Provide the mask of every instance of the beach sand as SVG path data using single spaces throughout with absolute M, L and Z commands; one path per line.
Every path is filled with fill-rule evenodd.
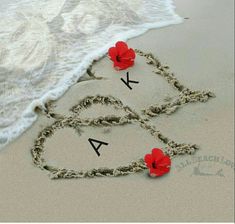
M 210 90 L 217 96 L 204 103 L 199 102 L 185 105 L 172 114 L 151 118 L 150 123 L 167 136 L 179 143 L 190 143 L 199 145 L 201 149 L 196 152 L 195 157 L 201 156 L 201 163 L 189 164 L 193 156 L 179 156 L 173 159 L 171 172 L 163 177 L 159 178 L 149 178 L 146 171 L 122 177 L 108 177 L 88 179 L 51 180 L 45 171 L 41 170 L 34 165 L 30 151 L 39 132 L 44 128 L 53 123 L 54 119 L 41 114 L 35 124 L 19 138 L 0 152 L 0 221 L 230 221 L 234 221 L 234 127 L 234 103 L 233 24 L 233 0 L 224 2 L 217 0 L 176 0 L 177 13 L 186 18 L 184 23 L 150 31 L 143 35 L 128 41 L 130 47 L 153 53 L 163 64 L 167 64 L 181 82 L 190 89 L 197 90 Z M 45 159 L 54 166 L 76 169 L 88 169 L 106 166 L 112 168 L 129 163 L 142 157 L 156 147 L 161 147 L 165 145 L 154 138 L 136 122 L 124 126 L 106 127 L 81 127 L 81 136 L 70 128 L 59 129 L 45 144 Z M 166 102 L 167 98 L 173 98 L 179 94 L 163 78 L 152 73 L 153 68 L 146 64 L 146 60 L 142 57 L 137 56 L 136 64 L 133 68 L 128 69 L 131 79 L 139 81 L 139 84 L 132 84 L 134 89 L 130 90 L 120 81 L 120 77 L 125 78 L 125 71 L 114 71 L 111 61 L 106 57 L 95 63 L 92 70 L 100 80 L 90 79 L 87 75 L 75 85 L 60 99 L 52 104 L 54 112 L 66 116 L 70 114 L 69 109 L 87 96 L 94 95 L 111 95 L 119 99 L 139 114 L 144 109 L 153 104 Z M 115 109 L 110 106 L 103 106 L 97 105 L 81 112 L 80 118 L 96 118 L 102 115 L 125 115 L 124 111 Z M 109 143 L 109 146 L 101 146 L 99 158 L 88 142 L 88 138 L 98 139 Z

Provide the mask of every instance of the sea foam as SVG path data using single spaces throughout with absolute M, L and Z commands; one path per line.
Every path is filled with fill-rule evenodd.
M 37 106 L 43 108 L 46 102 L 50 100 L 56 100 L 66 92 L 69 87 L 76 83 L 85 72 L 94 59 L 98 59 L 106 53 L 109 48 L 119 40 L 126 40 L 144 33 L 149 29 L 162 27 L 182 22 L 182 18 L 175 14 L 173 2 L 169 0 L 88 0 L 18 0 L 8 1 L 2 0 L 0 8 L 0 149 L 25 131 L 37 119 L 37 115 L 34 111 Z

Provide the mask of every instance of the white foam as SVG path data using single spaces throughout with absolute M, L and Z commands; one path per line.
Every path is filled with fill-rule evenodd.
M 35 107 L 39 106 L 43 107 L 48 100 L 55 100 L 62 96 L 85 72 L 94 59 L 98 59 L 104 55 L 108 50 L 112 46 L 119 40 L 126 40 L 144 33 L 148 30 L 154 28 L 158 28 L 182 22 L 182 18 L 175 14 L 172 0 L 130 0 L 106 1 L 89 0 L 91 1 L 80 0 L 77 5 L 71 5 L 68 0 L 52 0 L 48 1 L 44 0 L 38 1 L 18 0 L 9 6 L 7 12 L 1 12 L 1 5 L 0 8 L 0 40 L 0 79 L 0 149 L 21 134 L 35 122 L 37 115 L 34 111 Z M 13 26 L 6 26 L 6 18 L 11 25 Z

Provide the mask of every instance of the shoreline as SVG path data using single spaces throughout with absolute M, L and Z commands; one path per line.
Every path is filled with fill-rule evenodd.
M 27 129 L 31 127 L 36 120 L 37 120 L 38 116 L 35 112 L 35 108 L 39 107 L 44 108 L 47 102 L 57 100 L 62 97 L 68 91 L 71 86 L 75 85 L 80 78 L 85 74 L 87 69 L 91 65 L 93 61 L 101 58 L 107 53 L 108 49 L 112 46 L 118 41 L 122 40 L 125 41 L 132 38 L 142 35 L 149 30 L 156 28 L 160 28 L 168 26 L 182 23 L 183 19 L 174 12 L 175 7 L 172 0 L 166 0 L 168 5 L 167 10 L 171 13 L 172 19 L 161 22 L 151 23 L 145 23 L 141 25 L 137 25 L 133 27 L 130 31 L 123 31 L 118 34 L 114 35 L 112 40 L 98 49 L 87 54 L 82 63 L 71 71 L 67 72 L 67 75 L 60 80 L 53 89 L 44 94 L 38 99 L 34 99 L 27 107 L 22 113 L 15 123 L 5 128 L 0 129 L 0 150 L 12 141 L 13 141 L 22 135 Z
M 162 221 L 182 221 L 208 221 L 234 221 L 234 170 L 220 163 L 204 161 L 199 173 L 210 173 L 210 176 L 192 175 L 194 166 L 188 166 L 178 173 L 176 166 L 193 158 L 189 155 L 180 156 L 173 159 L 170 173 L 158 179 L 149 178 L 146 171 L 124 177 L 112 178 L 100 178 L 60 180 L 51 180 L 45 172 L 34 166 L 32 159 L 31 150 L 40 132 L 56 121 L 43 114 L 39 114 L 37 121 L 19 138 L 0 151 L 0 221 L 58 221 L 62 222 L 87 221 L 127 221 L 131 222 Z M 165 113 L 151 118 L 151 123 L 167 137 L 179 143 L 198 144 L 201 149 L 196 152 L 195 157 L 211 155 L 228 160 L 234 158 L 234 27 L 233 14 L 234 2 L 230 0 L 226 3 L 218 0 L 175 0 L 177 14 L 190 18 L 178 25 L 152 30 L 138 37 L 128 41 L 129 47 L 140 49 L 145 52 L 149 52 L 158 57 L 162 64 L 167 64 L 180 82 L 189 89 L 202 91 L 209 89 L 217 96 L 206 103 L 190 103 L 169 115 Z M 137 123 L 123 126 L 103 127 L 93 127 L 85 126 L 80 128 L 81 136 L 73 128 L 66 128 L 56 131 L 52 138 L 46 139 L 44 159 L 54 167 L 64 167 L 79 170 L 87 170 L 97 167 L 117 167 L 139 159 L 154 147 L 164 148 L 165 144 L 153 137 Z M 88 96 L 106 96 L 112 94 L 115 99 L 120 99 L 123 105 L 127 105 L 138 114 L 142 114 L 142 110 L 156 103 L 162 105 L 170 99 L 174 101 L 178 95 L 178 91 L 170 86 L 163 77 L 153 73 L 153 69 L 141 57 L 137 57 L 135 66 L 129 70 L 130 78 L 140 82 L 130 90 L 121 82 L 120 78 L 126 78 L 126 72 L 115 72 L 108 57 L 104 57 L 99 62 L 95 63 L 91 71 L 98 77 L 104 77 L 100 80 L 92 79 L 87 75 L 73 86 L 57 101 L 51 104 L 53 111 L 60 115 L 71 117 L 74 113 L 68 109 L 76 105 Z M 107 117 L 112 114 L 116 117 L 125 117 L 125 112 L 103 105 L 98 104 L 83 110 L 78 109 L 80 119 L 96 120 L 100 117 Z M 109 146 L 102 146 L 99 157 L 88 142 L 89 137 L 109 143 Z M 222 169 L 223 176 L 215 174 Z

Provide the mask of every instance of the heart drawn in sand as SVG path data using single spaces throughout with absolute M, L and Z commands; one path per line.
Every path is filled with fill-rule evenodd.
M 134 50 L 138 55 L 147 58 L 147 64 L 154 66 L 154 73 L 162 77 L 174 88 L 180 93 L 174 101 L 162 104 L 163 105 L 151 105 L 147 108 L 143 109 L 141 114 L 136 113 L 135 111 L 128 106 L 123 105 L 122 101 L 112 96 L 104 96 L 98 95 L 92 96 L 88 96 L 83 99 L 76 105 L 70 109 L 74 114 L 70 116 L 66 116 L 55 113 L 49 106 L 47 109 L 47 116 L 55 120 L 53 124 L 43 129 L 39 134 L 35 141 L 34 145 L 31 150 L 34 164 L 43 170 L 49 172 L 51 179 L 57 179 L 62 178 L 66 179 L 75 178 L 96 177 L 111 176 L 115 177 L 143 171 L 150 167 L 150 175 L 159 176 L 169 172 L 172 158 L 178 155 L 189 154 L 193 154 L 198 148 L 196 144 L 177 143 L 164 135 L 149 122 L 150 118 L 166 114 L 170 115 L 186 104 L 198 102 L 205 102 L 210 98 L 215 96 L 211 91 L 193 91 L 181 84 L 174 74 L 170 72 L 168 67 L 161 64 L 161 62 L 150 53 L 146 54 L 139 50 Z M 45 150 L 45 143 L 48 137 L 52 137 L 57 130 L 67 127 L 77 130 L 84 126 L 100 127 L 124 125 L 127 125 L 134 122 L 138 123 L 140 127 L 144 129 L 154 137 L 166 145 L 164 152 L 154 149 L 151 155 L 145 155 L 145 160 L 142 158 L 127 165 L 114 168 L 95 168 L 90 170 L 82 171 L 55 167 L 48 164 L 48 163 L 43 157 Z M 107 116 L 102 116 L 94 119 L 80 117 L 80 112 L 95 104 L 100 104 L 114 107 L 123 111 L 127 114 L 123 116 L 117 116 L 113 115 Z

